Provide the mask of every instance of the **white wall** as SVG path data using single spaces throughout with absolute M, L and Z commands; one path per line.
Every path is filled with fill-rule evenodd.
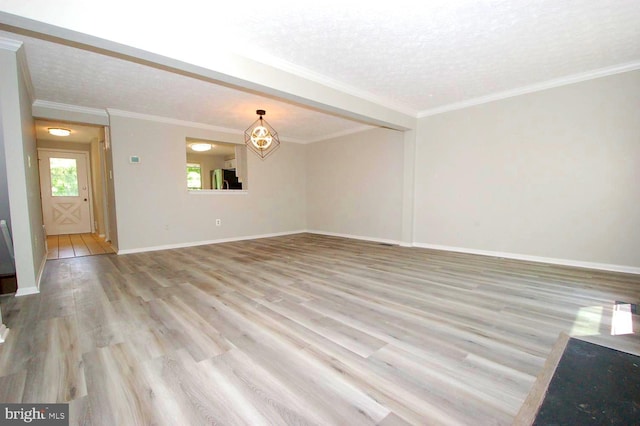
M 31 101 L 27 88 L 28 83 L 18 65 L 16 50 L 0 49 L 0 115 L 7 170 L 7 178 L 16 268 L 19 295 L 34 293 L 38 291 L 39 282 L 46 258 L 45 245 L 39 187 L 37 155 L 34 121 L 31 115 Z
M 402 217 L 403 153 L 404 141 L 402 132 L 385 129 L 373 129 L 367 131 L 307 145 L 307 226 L 310 231 L 398 242 L 402 236 Z
M 251 187 L 245 194 L 188 192 L 186 187 L 185 166 L 186 162 L 185 139 L 190 138 L 215 140 L 242 144 L 242 134 L 227 134 L 201 128 L 196 128 L 112 114 L 110 121 L 114 179 L 116 198 L 115 202 L 118 230 L 118 249 L 123 252 L 234 238 L 297 232 L 305 229 L 305 145 L 282 143 L 280 148 L 265 161 L 253 155 L 248 157 L 248 170 Z M 138 164 L 129 164 L 130 155 L 138 155 L 142 161 Z M 215 227 L 215 221 L 220 218 L 223 226 Z
M 419 123 L 416 161 L 414 242 L 422 244 L 592 263 L 640 268 L 640 71 L 634 71 L 520 96 L 421 119 Z

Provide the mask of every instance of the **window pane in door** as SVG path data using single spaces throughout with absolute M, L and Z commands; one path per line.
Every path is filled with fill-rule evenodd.
M 77 164 L 75 159 L 61 158 L 50 158 L 51 193 L 52 196 L 79 196 L 78 187 Z

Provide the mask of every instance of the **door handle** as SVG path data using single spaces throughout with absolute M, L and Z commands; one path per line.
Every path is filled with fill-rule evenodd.
M 84 198 L 85 203 L 87 200 L 87 198 Z

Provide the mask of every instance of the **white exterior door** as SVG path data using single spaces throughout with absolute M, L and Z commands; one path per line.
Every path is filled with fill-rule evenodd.
M 47 235 L 86 233 L 91 232 L 91 213 L 89 196 L 88 161 L 87 153 L 76 153 L 59 151 L 39 150 L 39 162 L 40 182 L 44 224 Z

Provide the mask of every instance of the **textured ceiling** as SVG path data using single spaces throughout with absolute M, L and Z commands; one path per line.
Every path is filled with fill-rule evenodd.
M 283 139 L 304 142 L 365 127 L 363 124 L 278 101 L 132 62 L 64 45 L 11 33 L 0 31 L 0 37 L 23 41 L 36 99 L 91 108 L 110 108 L 213 125 L 242 131 L 258 118 L 255 112 L 258 108 L 267 110 L 265 117 L 277 130 L 286 129 L 281 135 Z
M 570 76 L 618 66 L 640 67 L 640 1 L 634 0 L 507 0 L 450 0 L 422 1 L 400 0 L 383 3 L 328 0 L 314 3 L 286 0 L 228 2 L 223 9 L 203 1 L 183 0 L 178 7 L 157 7 L 157 3 L 114 0 L 98 11 L 92 2 L 72 0 L 61 3 L 42 0 L 0 0 L 1 10 L 170 56 L 172 51 L 187 49 L 206 55 L 221 47 L 364 97 L 415 115 L 458 103 L 521 89 Z M 306 141 L 361 128 L 363 124 L 270 99 L 113 58 L 20 36 L 24 41 L 38 99 L 95 107 L 108 107 L 242 129 L 251 122 L 256 108 L 267 108 L 267 118 L 285 137 Z
M 422 111 L 585 72 L 640 60 L 640 2 L 636 0 L 458 1 L 424 1 L 405 8 L 402 1 L 364 7 L 348 4 L 333 9 L 322 2 L 311 4 L 300 2 L 294 7 L 279 11 L 270 8 L 262 13 L 248 15 L 244 26 L 235 25 L 228 29 L 232 37 L 243 41 L 245 50 L 264 51 L 276 58 L 281 58 L 415 111 Z M 261 31 L 244 31 L 257 25 Z

